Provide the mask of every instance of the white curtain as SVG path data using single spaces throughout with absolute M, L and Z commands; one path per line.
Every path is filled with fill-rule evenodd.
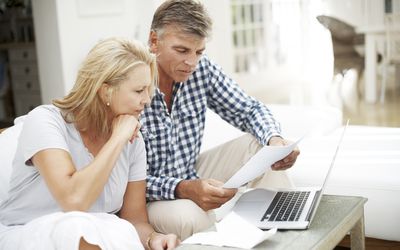
M 292 103 L 305 104 L 325 104 L 327 91 L 332 80 L 333 76 L 333 53 L 330 33 L 317 21 L 316 16 L 321 13 L 323 7 L 321 1 L 313 0 L 270 0 L 271 13 L 270 26 L 271 31 L 268 40 L 268 46 L 270 46 L 269 64 L 272 67 L 284 67 L 294 75 L 298 81 L 294 86 L 290 100 Z

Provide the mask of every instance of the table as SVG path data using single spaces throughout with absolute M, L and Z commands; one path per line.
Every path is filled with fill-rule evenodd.
M 323 195 L 322 199 L 310 228 L 306 230 L 291 230 L 279 231 L 274 235 L 254 248 L 255 249 L 292 249 L 296 250 L 301 249 L 333 249 L 343 238 L 350 231 L 351 245 L 351 249 L 365 249 L 364 222 L 364 205 L 368 199 L 362 197 L 352 196 Z M 182 245 L 177 248 L 179 250 L 205 250 L 228 249 L 238 249 L 236 248 L 197 245 Z
M 365 78 L 364 76 L 365 82 L 365 101 L 368 103 L 375 103 L 377 99 L 377 57 L 378 47 L 384 43 L 385 35 L 385 29 L 384 25 L 376 25 L 378 26 L 364 27 L 357 28 L 357 32 L 365 34 Z M 380 51 L 381 53 L 384 51 Z

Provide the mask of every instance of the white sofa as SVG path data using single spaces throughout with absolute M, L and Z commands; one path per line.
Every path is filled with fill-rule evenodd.
M 335 108 L 331 107 L 294 106 L 293 106 L 275 104 L 273 105 L 267 105 L 278 121 L 280 121 L 283 134 L 286 138 L 296 139 L 308 133 L 307 136 L 310 137 L 325 135 L 329 134 L 342 124 L 342 115 L 341 111 Z M 208 109 L 207 114 L 205 131 L 201 151 L 202 152 L 209 149 L 217 145 L 228 141 L 243 134 L 241 131 L 231 126 L 212 111 Z
M 350 125 L 347 130 L 332 173 L 328 183 L 326 193 L 331 194 L 361 196 L 368 198 L 365 208 L 365 227 L 366 236 L 386 240 L 400 241 L 400 128 L 392 128 L 357 126 Z M 331 161 L 342 128 L 342 115 L 340 111 L 334 108 L 294 107 L 282 105 L 270 105 L 271 110 L 281 123 L 284 134 L 287 138 L 295 140 L 307 133 L 306 137 L 301 141 L 300 146 L 301 153 L 295 165 L 288 172 L 296 186 L 320 186 Z M 206 128 L 202 151 L 234 138 L 242 133 L 229 125 L 213 113 L 209 112 L 207 119 Z
M 355 126 L 350 126 L 347 131 L 332 174 L 327 187 L 327 193 L 332 194 L 362 196 L 368 198 L 365 209 L 366 236 L 381 239 L 400 241 L 400 128 L 386 128 Z M 301 153 L 294 167 L 288 171 L 296 186 L 320 185 L 326 170 L 329 164 L 339 137 L 342 121 L 342 113 L 334 108 L 294 107 L 279 105 L 271 105 L 270 108 L 281 123 L 286 137 L 295 140 L 309 132 L 300 144 Z M 0 185 L 0 200 L 4 199 L 8 188 L 8 182 L 11 171 L 11 165 L 22 123 L 20 122 L 0 134 L 0 160 L 1 164 Z M 239 136 L 243 133 L 232 127 L 210 111 L 207 115 L 206 129 L 203 144 L 202 151 Z
M 331 194 L 362 196 L 368 198 L 365 208 L 365 218 L 366 236 L 381 239 L 400 241 L 400 128 L 393 128 L 358 126 L 349 126 L 344 137 L 336 162 L 328 183 L 326 193 Z M 320 184 L 325 174 L 336 146 L 342 128 L 339 128 L 329 135 L 304 140 L 301 144 L 302 153 L 295 167 L 289 171 L 295 184 L 301 186 Z
M 1 169 L 0 173 L 0 202 L 6 197 L 9 184 L 9 181 L 11 173 L 11 167 L 15 152 L 17 144 L 17 140 L 23 124 L 22 122 L 18 122 L 13 126 L 5 130 L 4 132 L 0 134 L 0 165 Z

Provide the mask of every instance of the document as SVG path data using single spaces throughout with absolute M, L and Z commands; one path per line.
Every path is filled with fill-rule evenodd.
M 249 222 L 245 220 L 235 213 L 232 212 L 219 222 L 215 224 L 216 231 L 196 233 L 182 242 L 182 244 L 193 244 L 212 245 L 221 247 L 224 246 L 248 249 L 250 249 L 267 239 L 276 233 L 277 229 L 276 228 L 266 231 L 261 230 Z
M 267 171 L 271 169 L 272 164 L 282 159 L 291 153 L 303 137 L 298 140 L 290 145 L 282 146 L 265 146 L 261 149 L 237 172 L 222 186 L 225 188 L 238 188 L 243 185 L 247 184 L 250 181 L 263 174 Z

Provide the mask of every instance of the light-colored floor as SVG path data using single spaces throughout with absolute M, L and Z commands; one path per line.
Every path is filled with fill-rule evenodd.
M 344 120 L 349 117 L 351 124 L 356 125 L 382 126 L 391 127 L 400 127 L 400 84 L 395 85 L 387 89 L 384 103 L 378 102 L 374 104 L 367 103 L 361 98 L 352 104 L 348 106 L 343 106 L 343 116 Z
M 357 92 L 357 88 L 359 94 L 344 94 L 344 96 L 349 96 L 353 99 L 350 101 L 344 101 L 342 106 L 343 116 L 343 120 L 350 119 L 350 123 L 354 125 L 382 126 L 389 127 L 400 127 L 400 79 L 395 80 L 394 74 L 390 76 L 385 93 L 385 98 L 383 104 L 380 100 L 381 82 L 381 78 L 378 74 L 377 79 L 378 83 L 377 90 L 378 90 L 377 97 L 378 101 L 374 104 L 366 103 L 363 97 L 363 79 L 362 77 L 358 83 L 358 87 L 347 89 L 350 91 Z M 356 82 L 351 84 L 357 84 Z
M 353 76 L 346 76 L 344 80 L 333 80 L 326 88 L 327 93 L 317 93 L 326 97 L 326 104 L 311 104 L 314 105 L 328 105 L 341 109 L 343 114 L 343 123 L 350 119 L 350 125 L 382 126 L 385 127 L 400 127 L 400 82 L 396 82 L 392 76 L 386 90 L 385 100 L 384 104 L 379 101 L 380 89 L 380 78 L 378 75 L 377 97 L 378 101 L 374 104 L 366 103 L 363 97 L 364 90 L 363 85 L 363 77 L 359 81 L 355 81 Z M 292 87 L 287 87 L 286 89 L 278 91 L 276 88 L 266 91 L 253 92 L 252 95 L 267 104 L 269 103 L 290 104 L 291 102 L 289 95 Z M 303 94 L 300 93 L 300 98 L 304 102 L 299 104 L 310 104 L 306 102 L 310 99 L 309 90 L 303 90 Z M 270 93 L 274 93 L 272 96 Z

